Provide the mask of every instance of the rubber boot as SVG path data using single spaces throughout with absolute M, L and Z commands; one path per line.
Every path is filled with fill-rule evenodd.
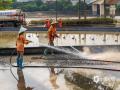
M 19 62 L 19 65 L 20 69 L 23 69 L 23 62 L 22 58 Z
M 23 58 L 20 58 L 19 63 L 19 67 L 22 71 L 23 67 Z
M 17 59 L 17 64 L 19 72 L 20 71 L 22 70 L 20 67 L 20 59 Z
M 18 68 L 19 66 L 19 57 L 17 57 L 16 61 L 17 63 Z

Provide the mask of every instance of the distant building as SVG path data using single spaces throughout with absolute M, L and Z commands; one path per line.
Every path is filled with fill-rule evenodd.
M 120 2 L 119 0 L 96 0 L 92 2 L 92 7 L 93 15 L 97 15 L 99 11 L 99 14 L 101 17 L 105 15 L 105 10 L 104 12 L 105 8 L 105 5 L 110 7 L 108 7 L 109 9 L 109 15 L 113 17 L 114 15 L 115 17 L 116 9 L 115 5 Z

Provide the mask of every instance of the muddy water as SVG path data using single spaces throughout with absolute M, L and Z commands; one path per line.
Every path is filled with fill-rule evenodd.
M 64 34 L 59 34 L 60 38 L 56 38 L 54 42 L 56 46 L 72 46 L 87 45 L 119 45 L 120 43 L 120 36 L 115 34 L 108 34 L 105 36 L 102 34 L 85 34 L 87 35 L 80 33 L 82 34 L 66 34 L 62 33 Z M 45 44 L 47 45 L 48 41 L 46 36 L 47 36 L 44 32 L 44 35 L 42 32 L 42 35 L 39 31 L 39 33 L 37 32 L 35 33 L 26 33 L 26 38 L 29 40 L 34 41 L 26 46 L 27 47 L 34 47 L 39 46 L 42 44 L 40 43 Z M 0 47 L 15 47 L 15 43 L 17 35 L 17 32 L 1 32 L 0 35 Z

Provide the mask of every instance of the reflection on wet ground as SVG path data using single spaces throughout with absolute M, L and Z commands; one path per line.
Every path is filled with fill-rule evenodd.
M 23 71 L 18 69 L 17 68 L 18 81 L 18 85 L 17 83 L 18 90 L 32 90 L 32 88 L 31 87 L 27 87 L 26 89 L 25 79 L 24 78 Z
M 53 66 L 51 67 L 50 68 L 50 81 L 52 85 L 55 89 L 59 88 L 59 85 L 58 87 L 56 80 L 57 82 L 57 74 L 56 74 L 54 66 Z
M 54 68 L 24 68 L 23 71 L 17 71 L 17 69 L 16 68 L 12 68 L 12 71 L 15 76 L 18 80 L 18 82 L 16 81 L 12 75 L 9 70 L 10 68 L 5 63 L 1 63 L 0 65 L 0 69 L 3 69 L 1 70 L 0 71 L 0 82 L 2 82 L 2 85 L 0 85 L 0 88 L 3 88 L 3 90 L 25 90 L 19 88 L 29 88 L 28 90 L 31 88 L 34 88 L 31 90 L 89 90 L 84 87 L 79 85 L 76 85 L 71 82 L 71 83 L 66 80 L 64 75 L 66 75 L 70 77 L 70 79 L 77 80 L 72 77 L 71 72 L 77 73 L 84 76 L 85 77 L 90 78 L 88 79 L 89 80 L 95 83 L 99 83 L 109 87 L 112 88 L 114 87 L 115 88 L 111 90 L 119 90 L 120 82 L 120 73 L 115 71 L 106 71 L 86 69 L 77 69 L 79 68 L 71 69 L 57 69 L 53 67 Z M 45 65 L 47 64 L 45 64 L 47 60 L 46 59 L 44 63 L 40 63 L 42 62 L 42 59 L 34 59 L 31 57 L 42 57 L 38 55 L 39 56 L 35 55 L 37 56 L 24 56 L 25 61 L 24 64 L 30 66 Z M 114 53 L 116 54 L 112 54 L 108 57 L 108 56 L 105 58 L 104 56 L 104 60 L 106 60 L 108 58 L 112 58 L 111 59 L 111 61 L 115 59 L 112 59 L 113 58 L 119 59 L 118 54 L 119 56 L 119 52 Z M 3 57 L 3 59 L 1 58 L 0 60 L 5 61 L 8 63 L 10 58 L 10 56 L 6 56 L 8 57 Z M 93 65 L 96 67 L 105 67 L 110 68 L 115 67 L 112 65 L 108 67 L 104 65 Z M 91 88 L 93 84 L 93 83 L 86 82 L 86 80 L 87 79 L 82 79 L 83 81 L 81 82 L 83 82 L 90 85 Z M 55 58 L 59 57 L 63 58 L 63 54 L 62 56 L 50 56 L 52 55 L 46 57 Z M 15 55 L 14 57 L 13 55 L 12 60 L 13 66 L 15 63 Z M 115 66 L 116 69 L 119 69 L 119 63 L 118 66 Z M 97 57 L 97 53 L 95 56 L 100 59 L 102 59 L 101 57 Z M 7 83 L 9 88 L 6 87 L 6 83 Z M 79 77 L 78 80 L 78 81 L 81 80 Z M 98 89 L 96 90 L 100 90 L 102 89 Z M 64 70 L 61 72 L 59 71 Z M 81 86 L 82 88 L 82 89 L 80 88 Z M 65 73 L 68 72 L 67 74 Z M 105 89 L 108 90 L 110 89 Z M 92 57 L 91 55 L 90 57 Z M 92 64 L 91 66 L 93 66 Z M 69 57 L 70 59 L 70 56 Z M 18 88 L 20 89 L 17 89 Z M 119 89 L 116 89 L 117 88 Z
M 87 90 L 89 89 L 84 89 L 84 87 L 82 86 L 78 86 L 71 83 L 65 80 L 64 76 L 65 72 L 62 73 L 58 75 L 51 75 L 49 69 L 42 69 L 38 68 L 40 69 L 33 68 L 23 69 L 23 71 L 17 71 L 17 69 L 16 68 L 12 68 L 12 71 L 17 78 L 18 78 L 18 83 L 11 74 L 9 70 L 3 70 L 5 71 L 0 70 L 0 77 L 1 75 L 0 79 L 1 83 L 0 88 L 2 88 L 2 90 Z M 120 76 L 120 73 L 118 72 L 107 72 L 90 70 L 78 69 L 80 73 L 81 70 L 82 75 L 86 76 L 88 78 L 93 78 L 88 80 L 90 80 L 94 79 L 93 80 L 92 82 L 96 83 L 101 82 L 99 83 L 104 83 L 104 85 L 110 84 L 108 85 L 109 87 L 114 86 L 114 88 L 119 88 L 118 87 L 120 84 L 120 77 L 117 77 L 113 75 L 116 74 L 119 76 Z M 85 83 L 85 79 L 83 78 L 82 77 L 83 81 L 83 85 Z M 111 89 L 114 90 L 118 90 L 120 89 Z M 65 71 L 69 71 L 67 68 Z M 92 85 L 92 83 L 90 84 L 89 82 L 89 85 Z M 79 88 L 82 87 L 83 89 Z M 77 69 L 74 70 L 77 71 Z M 92 73 L 93 71 L 94 73 L 94 74 Z M 111 73 L 111 75 L 108 74 Z M 79 77 L 78 81 L 80 79 Z M 115 87 L 115 83 L 116 85 L 116 87 Z M 75 69 L 70 69 L 73 70 Z M 71 78 L 72 80 L 72 75 Z M 100 90 L 102 89 L 97 89 Z M 110 89 L 105 89 L 108 90 Z M 56 69 L 55 71 L 57 71 Z M 7 84 L 7 88 L 6 86 Z M 85 73 L 86 72 L 88 73 Z M 112 74 L 113 73 L 115 74 Z M 86 83 L 87 85 L 87 82 Z M 26 88 L 28 89 L 25 89 Z
M 73 90 L 75 89 L 71 89 L 75 87 L 74 84 L 72 88 L 71 85 L 73 85 L 65 81 L 64 76 L 65 75 L 61 74 L 58 76 L 51 75 L 53 76 L 51 76 L 48 69 L 31 69 L 33 68 L 27 69 L 23 69 L 23 71 L 19 71 L 15 68 L 12 68 L 12 70 L 14 74 L 18 79 L 18 83 L 11 74 L 9 70 L 5 70 L 5 71 L 0 70 L 0 77 L 1 75 L 0 79 L 1 83 L 0 88 L 3 90 Z M 7 84 L 7 88 L 6 86 Z
M 60 38 L 56 38 L 54 42 L 56 46 L 72 46 L 87 45 L 119 45 L 120 43 L 120 35 L 118 34 L 103 34 L 105 33 L 101 34 L 81 34 L 83 33 L 79 34 L 69 33 L 68 34 L 62 33 L 63 34 L 59 34 Z M 32 43 L 28 44 L 27 47 L 32 47 L 41 46 L 43 44 L 47 45 L 47 36 L 46 38 L 47 34 L 46 33 L 42 33 L 42 35 L 40 32 L 32 33 L 28 33 L 30 32 L 26 33 L 26 37 L 27 39 L 32 41 Z M 1 32 L 0 35 L 0 43 L 1 43 L 0 47 L 15 47 L 15 43 L 17 35 L 17 32 Z

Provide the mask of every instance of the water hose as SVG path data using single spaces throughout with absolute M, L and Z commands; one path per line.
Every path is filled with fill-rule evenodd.
M 14 65 L 12 65 L 12 57 L 16 50 L 14 50 L 11 55 L 10 58 L 10 71 L 14 78 L 18 81 L 17 77 L 15 76 L 12 70 L 12 67 L 14 67 Z

